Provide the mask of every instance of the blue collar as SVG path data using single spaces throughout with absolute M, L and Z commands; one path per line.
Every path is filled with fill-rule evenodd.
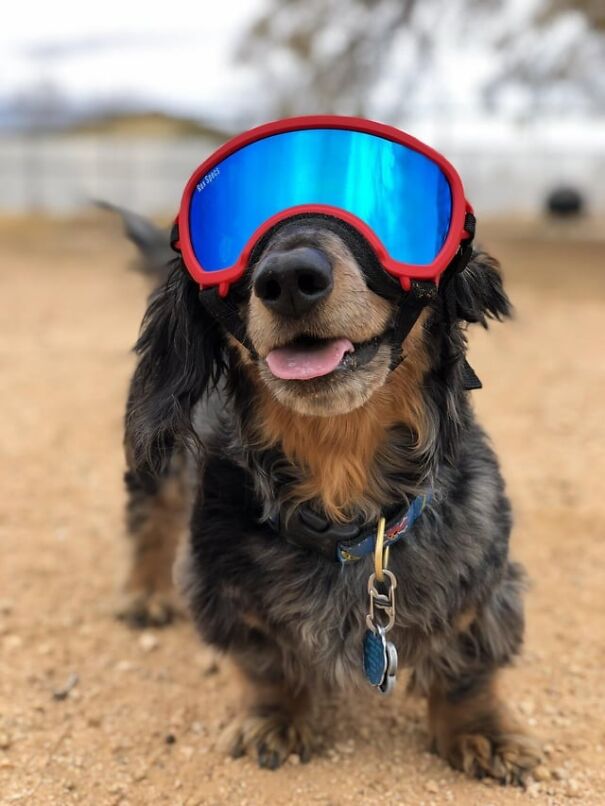
M 403 515 L 399 515 L 395 521 L 391 520 L 386 525 L 384 537 L 384 547 L 386 548 L 395 544 L 408 532 L 427 506 L 432 497 L 432 489 L 424 495 L 415 497 Z M 354 544 L 338 544 L 337 549 L 338 560 L 343 564 L 354 562 L 374 552 L 376 544 L 377 533 L 375 528 Z
M 367 526 L 358 522 L 339 524 L 332 523 L 305 505 L 301 505 L 295 509 L 285 525 L 279 515 L 266 521 L 270 526 L 286 543 L 319 554 L 332 561 L 338 562 L 344 565 L 361 559 L 374 552 L 377 534 L 376 525 L 369 531 Z M 387 520 L 384 538 L 384 546 L 390 546 L 398 542 L 411 528 L 432 498 L 432 488 L 425 494 L 414 498 L 409 505 L 399 509 Z

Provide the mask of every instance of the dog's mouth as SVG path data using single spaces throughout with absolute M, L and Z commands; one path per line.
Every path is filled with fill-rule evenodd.
M 282 380 L 305 381 L 327 376 L 337 372 L 359 369 L 374 358 L 385 335 L 380 335 L 367 341 L 355 344 L 347 338 L 320 339 L 307 336 L 300 337 L 284 346 L 271 350 L 264 360 L 273 376 Z

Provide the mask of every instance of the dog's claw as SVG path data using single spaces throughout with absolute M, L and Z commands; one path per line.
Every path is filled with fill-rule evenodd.
M 312 752 L 310 729 L 306 723 L 299 720 L 295 722 L 288 716 L 280 714 L 269 717 L 260 717 L 256 715 L 247 715 L 230 725 L 225 732 L 222 743 L 232 758 L 239 758 L 247 753 L 256 757 L 259 767 L 270 770 L 276 770 L 285 762 L 292 753 L 298 754 L 302 763 L 306 763 L 310 760 Z
M 307 764 L 311 759 L 311 753 L 309 748 L 305 745 L 301 745 L 298 749 L 298 753 L 300 760 L 301 764 Z
M 115 613 L 116 617 L 134 629 L 141 629 L 151 627 L 165 627 L 182 616 L 182 610 L 174 592 L 158 593 L 130 592 L 123 595 Z
M 242 758 L 245 754 L 246 751 L 241 736 L 238 736 L 230 747 L 229 750 L 229 754 L 231 758 L 236 759 Z
M 491 777 L 503 785 L 526 786 L 532 771 L 540 762 L 541 756 L 539 747 L 535 740 L 522 734 L 523 733 L 488 736 L 469 734 L 457 736 L 452 743 L 447 759 L 455 768 L 460 769 L 471 777 L 479 779 Z
M 273 770 L 277 769 L 281 764 L 282 760 L 277 752 L 278 751 L 270 750 L 263 744 L 261 744 L 258 750 L 258 762 L 260 767 Z

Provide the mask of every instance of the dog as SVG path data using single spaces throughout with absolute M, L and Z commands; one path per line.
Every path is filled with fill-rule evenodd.
M 511 510 L 496 456 L 476 419 L 466 382 L 466 328 L 509 317 L 511 310 L 497 261 L 480 249 L 450 282 L 449 304 L 437 294 L 399 347 L 403 361 L 391 372 L 392 347 L 386 338 L 395 304 L 372 291 L 366 279 L 373 253 L 361 235 L 343 223 L 310 214 L 277 224 L 252 253 L 237 303 L 251 350 L 224 330 L 200 303 L 199 289 L 177 257 L 151 296 L 136 347 L 138 361 L 130 387 L 125 420 L 127 523 L 132 555 L 120 616 L 135 625 L 165 625 L 178 611 L 171 575 L 180 534 L 188 533 L 177 564 L 177 582 L 203 640 L 228 656 L 238 669 L 244 690 L 241 712 L 227 731 L 227 749 L 235 757 L 250 753 L 262 767 L 276 769 L 293 753 L 307 762 L 315 746 L 314 713 L 331 691 L 367 686 L 361 669 L 372 558 L 342 565 L 313 550 L 285 540 L 275 522 L 293 523 L 302 510 L 338 531 L 353 523 L 372 528 L 382 513 L 392 513 L 432 488 L 432 497 L 404 539 L 390 550 L 389 568 L 396 577 L 394 625 L 388 635 L 410 675 L 410 688 L 428 699 L 428 729 L 432 748 L 455 768 L 477 778 L 490 776 L 502 783 L 524 784 L 541 757 L 537 744 L 516 723 L 498 692 L 498 672 L 518 655 L 523 641 L 525 571 L 509 558 Z M 265 360 L 277 348 L 319 351 L 337 339 L 346 339 L 347 348 L 334 373 L 303 382 L 277 377 Z M 328 272 L 328 282 L 309 304 L 291 276 L 302 263 L 309 274 Z

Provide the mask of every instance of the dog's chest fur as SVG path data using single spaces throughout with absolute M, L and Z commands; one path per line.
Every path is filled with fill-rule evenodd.
M 340 687 L 363 681 L 361 652 L 367 607 L 367 581 L 372 569 L 371 557 L 343 567 L 318 555 L 285 544 L 271 528 L 261 522 L 266 505 L 260 498 L 242 455 L 239 462 L 232 434 L 225 434 L 209 448 L 193 515 L 191 541 L 181 576 L 196 622 L 206 640 L 245 662 L 247 654 L 267 664 L 260 674 L 268 674 L 278 664 L 294 683 Z M 391 636 L 397 645 L 401 666 L 415 667 L 417 676 L 430 677 L 427 658 L 441 658 L 444 666 L 455 667 L 457 660 L 447 648 L 459 615 L 479 605 L 501 576 L 505 567 L 510 526 L 510 513 L 496 461 L 479 427 L 471 424 L 455 467 L 442 467 L 437 477 L 433 502 L 402 541 L 392 550 L 390 567 L 397 576 L 397 620 Z

